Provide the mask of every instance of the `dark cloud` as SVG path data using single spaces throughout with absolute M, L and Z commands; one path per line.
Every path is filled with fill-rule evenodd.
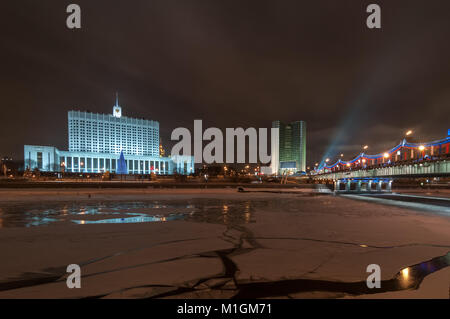
M 22 144 L 55 145 L 63 149 L 67 148 L 67 110 L 84 109 L 105 113 L 111 111 L 116 89 L 126 115 L 154 119 L 160 121 L 162 138 L 167 141 L 173 128 L 180 126 L 192 126 L 194 119 L 204 119 L 204 126 L 229 127 L 244 126 L 269 127 L 272 120 L 279 119 L 284 121 L 305 120 L 308 124 L 308 163 L 316 162 L 328 151 L 331 156 L 343 152 L 354 155 L 363 144 L 369 144 L 374 152 L 398 142 L 406 129 L 413 128 L 420 139 L 435 139 L 446 134 L 450 112 L 450 2 L 434 0 L 360 1 L 351 0 L 283 1 L 162 1 L 105 1 L 17 0 L 2 5 L 0 90 L 2 103 L 0 122 L 0 152 L 22 158 Z M 366 7 L 372 1 L 382 6 L 382 30 L 370 30 L 365 27 Z M 82 9 L 82 29 L 78 31 L 67 30 L 65 7 L 72 2 L 78 3 Z

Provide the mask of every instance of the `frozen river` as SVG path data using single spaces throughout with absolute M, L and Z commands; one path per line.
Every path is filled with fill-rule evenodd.
M 420 209 L 314 193 L 307 191 L 237 193 L 234 189 L 211 190 L 36 190 L 0 192 L 0 298 L 38 298 L 67 297 L 128 298 L 243 298 L 271 297 L 292 298 L 447 298 L 450 284 L 450 218 Z M 79 264 L 82 272 L 82 289 L 68 289 L 66 285 L 66 267 L 70 264 Z M 367 266 L 375 263 L 381 267 L 381 288 L 367 288 Z

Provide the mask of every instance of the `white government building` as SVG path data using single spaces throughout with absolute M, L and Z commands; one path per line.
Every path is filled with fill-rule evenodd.
M 59 172 L 102 173 L 107 171 L 115 173 L 118 165 L 119 155 L 123 152 L 127 168 L 129 174 L 172 174 L 176 172 L 183 174 L 190 174 L 194 172 L 194 160 L 192 156 L 159 157 L 159 123 L 155 121 L 127 117 L 122 115 L 122 109 L 119 105 L 117 96 L 116 103 L 113 108 L 113 114 L 102 114 L 80 111 L 68 111 L 68 120 L 69 151 L 62 151 L 52 146 L 44 146 L 24 145 L 24 167 L 32 170 L 36 168 L 44 172 Z

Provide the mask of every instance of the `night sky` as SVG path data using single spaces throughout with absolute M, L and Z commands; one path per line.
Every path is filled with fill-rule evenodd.
M 418 140 L 431 140 L 445 137 L 450 124 L 450 1 L 425 0 L 365 1 L 352 0 L 278 1 L 182 0 L 174 1 L 135 0 L 131 1 L 75 0 L 16 0 L 2 2 L 0 24 L 1 42 L 0 97 L 1 103 L 0 126 L 0 154 L 23 159 L 23 144 L 56 146 L 67 150 L 67 110 L 76 109 L 104 113 L 112 113 L 115 91 L 119 92 L 120 103 L 126 116 L 147 118 L 159 121 L 163 142 L 169 147 L 170 131 L 179 126 L 192 128 L 194 119 L 203 119 L 205 127 L 270 127 L 272 120 L 292 121 L 303 120 L 307 122 L 307 155 L 308 166 L 321 159 L 327 151 L 353 156 L 367 143 L 371 153 L 379 152 L 399 142 L 406 130 L 413 129 Z M 82 30 L 69 30 L 66 26 L 66 6 L 71 3 L 80 4 L 82 11 Z M 375 2 L 382 7 L 382 30 L 371 30 L 366 27 L 366 6 Z

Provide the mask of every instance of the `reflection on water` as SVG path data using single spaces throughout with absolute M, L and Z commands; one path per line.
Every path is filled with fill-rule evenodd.
M 450 252 L 446 254 L 446 255 L 434 258 L 428 261 L 417 264 L 403 269 L 391 280 L 391 284 L 400 288 L 405 289 L 417 289 L 422 281 L 427 275 L 446 267 L 450 266 Z
M 65 222 L 74 223 L 79 225 L 94 224 L 164 222 L 179 220 L 226 224 L 237 224 L 254 222 L 252 213 L 255 205 L 259 205 L 262 203 L 256 203 L 226 200 L 221 201 L 215 200 L 203 200 L 199 199 L 186 202 L 176 201 L 121 202 L 72 203 L 31 203 L 7 206 L 0 209 L 0 228 L 11 227 L 24 227 L 43 226 Z
M 408 267 L 401 270 L 399 278 L 404 286 L 409 286 L 410 277 L 409 276 L 409 267 Z
M 233 297 L 246 299 L 263 298 L 308 292 L 315 292 L 319 291 L 357 295 L 374 294 L 412 289 L 417 289 L 420 285 L 425 277 L 443 268 L 450 266 L 450 253 L 403 269 L 391 279 L 382 281 L 380 288 L 374 289 L 368 288 L 366 281 L 354 282 L 329 281 L 317 279 L 293 279 L 265 282 L 252 282 L 244 283 L 239 285 L 239 292 Z
M 166 216 L 162 217 L 154 216 L 143 215 L 136 213 L 129 213 L 126 215 L 136 215 L 136 217 L 117 218 L 113 218 L 98 220 L 74 220 L 72 221 L 78 224 L 88 224 L 111 223 L 132 223 L 155 222 L 163 222 L 175 220 L 184 218 L 185 217 L 181 214 L 178 215 L 172 214 L 166 217 Z
M 43 217 L 37 216 L 32 216 L 31 218 L 30 216 L 28 223 L 24 225 L 26 226 L 24 227 L 36 226 L 47 225 L 51 223 L 59 221 L 58 219 L 54 218 Z
M 228 223 L 228 205 L 223 205 L 222 210 L 223 219 L 223 223 L 226 224 Z
M 244 215 L 245 221 L 246 223 L 250 222 L 250 216 L 251 218 L 250 209 L 250 203 L 248 200 L 245 204 L 244 211 Z

